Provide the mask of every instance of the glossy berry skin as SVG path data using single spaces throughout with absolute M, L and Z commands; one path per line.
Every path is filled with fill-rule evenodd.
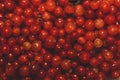
M 5 71 L 7 76 L 13 76 L 15 73 L 15 69 L 14 71 L 13 66 L 6 66 L 6 70 Z
M 21 33 L 21 31 L 19 27 L 14 27 L 13 30 L 12 34 L 15 36 L 19 36 Z
M 40 30 L 40 26 L 38 25 L 34 25 L 36 24 L 30 26 L 30 32 L 33 34 L 38 34 Z
M 103 41 L 101 39 L 97 38 L 94 40 L 94 46 L 98 48 L 102 47 L 103 43 Z
M 61 62 L 61 66 L 63 70 L 70 70 L 71 68 L 71 61 L 69 60 L 64 60 Z
M 87 20 L 85 23 L 85 27 L 86 29 L 91 31 L 92 30 L 94 29 L 94 22 L 91 20 Z
M 5 7 L 4 3 L 1 3 L 0 6 L 0 11 L 2 12 L 6 11 L 5 10 L 4 11 Z
M 19 55 L 21 53 L 21 49 L 20 46 L 16 45 L 15 44 L 12 48 L 12 53 L 13 51 L 14 55 Z
M 28 66 L 21 66 L 19 70 L 19 74 L 22 76 L 28 76 L 29 74 L 29 70 Z
M 114 56 L 112 52 L 106 51 L 107 52 L 103 53 L 103 55 L 106 61 L 111 61 L 112 60 Z
M 12 28 L 10 27 L 4 27 L 1 32 L 2 36 L 6 37 L 10 37 L 12 33 Z
M 73 14 L 74 12 L 74 7 L 71 5 L 66 5 L 64 9 L 65 13 L 68 14 Z
M 95 28 L 100 29 L 104 27 L 104 23 L 103 19 L 99 18 L 94 21 L 95 25 Z
M 16 15 L 12 17 L 12 20 L 15 26 L 20 26 L 22 22 L 22 20 L 21 16 Z
M 58 18 L 55 22 L 56 27 L 61 28 L 63 27 L 65 22 L 63 18 Z
M 119 67 L 120 63 L 118 62 L 120 61 L 114 60 L 110 62 L 110 69 L 115 70 Z
M 33 61 L 32 61 L 29 67 L 30 67 L 30 71 L 32 75 L 36 75 L 39 71 L 40 68 L 39 67 L 38 63 L 37 63 Z
M 89 9 L 90 10 L 86 10 L 85 13 L 85 17 L 89 19 L 92 19 L 94 17 L 95 13 L 94 14 L 93 10 Z
M 108 26 L 108 27 L 107 31 L 108 29 L 108 34 L 114 36 L 118 34 L 118 27 L 114 25 Z
M 120 1 L 119 0 L 115 0 L 115 4 L 118 8 L 120 5 Z
M 53 79 L 49 76 L 46 76 L 46 78 L 45 76 L 43 80 L 51 80 Z
M 86 32 L 85 37 L 87 40 L 94 40 L 95 38 L 95 33 L 91 31 L 87 31 L 89 32 Z
M 109 24 L 110 25 L 114 24 L 115 22 L 115 16 L 113 15 L 107 15 L 104 19 L 105 23 Z
M 25 7 L 29 6 L 29 2 L 30 4 L 29 0 L 19 0 L 19 5 L 20 3 L 21 7 Z
M 58 6 L 57 5 L 54 11 L 55 16 L 62 16 L 63 15 L 63 11 L 62 7 Z
M 18 69 L 19 65 L 20 64 L 16 61 L 14 61 L 13 64 L 14 68 L 17 69 Z
M 47 0 L 45 4 L 45 6 L 46 10 L 51 12 L 52 11 L 54 10 L 56 6 L 55 2 L 51 0 Z
M 77 17 L 76 20 L 75 20 L 77 25 L 80 26 L 84 25 L 85 21 L 86 20 L 82 17 Z
M 109 3 L 105 2 L 102 2 L 100 6 L 100 10 L 104 13 L 108 13 L 110 9 L 109 10 L 110 6 Z
M 97 65 L 99 64 L 97 60 L 99 60 L 95 57 L 94 57 L 90 59 L 90 64 L 95 67 L 95 66 L 99 66 Z
M 45 21 L 44 24 L 44 29 L 48 31 L 51 29 L 52 29 L 53 25 L 53 23 L 49 20 L 47 21 Z
M 90 58 L 90 54 L 86 52 L 83 52 L 79 54 L 79 58 L 80 62 L 84 63 L 88 63 Z
M 23 11 L 23 10 L 21 7 L 17 7 L 14 9 L 14 13 L 18 15 L 22 15 Z
M 53 57 L 50 53 L 46 53 L 43 57 L 45 62 L 51 62 Z
M 50 20 L 51 16 L 50 13 L 46 12 L 45 11 L 42 15 L 42 19 L 46 21 L 49 20 Z
M 46 77 L 45 76 L 46 73 L 45 70 L 42 69 L 40 70 L 39 71 L 37 77 L 40 78 Z
M 15 54 L 9 53 L 7 56 L 7 60 L 11 62 L 14 62 L 15 58 L 16 59 L 14 55 Z
M 52 61 L 52 65 L 56 67 L 60 65 L 62 60 L 61 61 L 61 57 L 56 55 L 54 57 L 53 55 Z
M 78 75 L 80 76 L 84 76 L 86 72 L 86 70 L 84 66 L 78 66 L 76 69 Z
M 2 54 L 8 54 L 10 51 L 10 47 L 7 45 L 3 45 L 2 44 L 1 49 Z
M 106 78 L 105 73 L 103 72 L 99 72 L 98 74 L 98 78 L 101 79 L 105 80 Z
M 27 55 L 22 55 L 18 58 L 18 62 L 21 64 L 27 64 L 28 60 L 28 59 Z
M 65 27 L 66 34 L 67 33 L 69 34 L 75 31 L 76 27 L 76 25 L 72 22 L 68 22 Z
M 56 43 L 56 39 L 52 36 L 48 36 L 45 41 L 45 47 L 48 48 L 54 48 Z
M 120 73 L 119 71 L 118 71 L 113 71 L 111 74 L 113 78 L 117 79 L 118 77 L 119 79 Z
M 63 75 L 59 74 L 61 75 L 57 75 L 55 79 L 56 80 L 66 80 L 66 76 L 64 75 Z
M 2 57 L 0 57 L 0 66 L 1 66 L 5 64 L 5 59 Z
M 33 35 L 29 35 L 28 38 L 30 41 L 33 41 L 37 38 Z
M 96 77 L 96 75 L 94 71 L 88 71 L 86 74 L 87 79 L 95 79 Z
M 106 30 L 102 29 L 100 31 L 99 29 L 98 35 L 101 36 L 99 37 L 103 39 L 106 38 L 106 37 L 108 33 L 107 34 Z
M 94 10 L 98 9 L 99 5 L 100 4 L 96 1 L 91 1 L 90 4 L 90 8 Z
M 27 26 L 31 26 L 33 24 L 34 20 L 33 18 L 29 17 L 30 18 L 26 18 L 25 21 L 25 25 Z
M 76 55 L 77 56 L 74 50 L 68 50 L 67 53 L 68 58 L 73 59 L 75 59 Z
M 64 6 L 68 4 L 69 1 L 67 0 L 58 0 L 60 4 L 60 5 Z
M 55 37 L 59 36 L 57 35 L 58 33 L 58 29 L 54 27 L 50 30 L 50 34 L 54 36 Z
M 85 44 L 86 42 L 86 41 L 85 37 L 78 37 L 78 40 L 77 40 L 79 44 Z
M 25 17 L 31 17 L 33 14 L 33 10 L 30 8 L 25 8 L 24 13 Z
M 24 50 L 30 50 L 31 46 L 32 46 L 30 42 L 24 42 L 23 45 Z
M 106 80 L 113 79 L 117 80 L 120 76 L 120 8 L 119 10 L 120 4 L 120 0 L 0 0 L 0 79 L 5 80 Z
M 38 6 L 39 6 L 42 1 L 43 0 L 32 0 L 32 4 L 37 7 Z
M 79 80 L 79 78 L 77 74 L 72 74 L 71 76 L 73 80 Z
M 109 64 L 107 62 L 103 62 L 100 67 L 102 68 L 100 69 L 104 72 L 108 72 L 109 70 Z
M 32 43 L 32 47 L 31 47 L 34 52 L 36 52 L 40 51 L 42 46 L 40 41 L 35 41 Z
M 15 5 L 14 6 L 14 1 L 10 0 L 6 0 L 4 3 L 5 7 L 7 10 L 11 10 L 14 9 Z
M 78 16 L 82 16 L 84 14 L 84 10 L 82 6 L 80 5 L 76 5 L 75 8 L 75 15 Z

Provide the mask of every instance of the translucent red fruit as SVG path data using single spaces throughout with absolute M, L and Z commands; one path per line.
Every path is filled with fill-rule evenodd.
M 80 76 L 84 76 L 86 72 L 86 70 L 84 66 L 78 66 L 76 69 L 77 74 Z
M 65 13 L 68 14 L 74 14 L 74 6 L 70 5 L 66 5 L 64 9 Z
M 18 27 L 21 25 L 22 21 L 22 17 L 17 15 L 16 15 L 12 17 L 13 24 Z
M 62 60 L 61 61 L 61 57 L 57 55 L 55 55 L 54 57 L 53 55 L 52 61 L 52 65 L 56 67 L 60 65 Z
M 29 76 L 30 71 L 28 70 L 30 70 L 28 66 L 24 65 L 25 66 L 21 66 L 19 70 L 19 73 L 20 75 L 26 77 L 24 76 Z
M 51 0 L 47 0 L 45 3 L 45 8 L 47 11 L 51 11 L 50 12 L 55 10 L 56 6 L 56 5 L 55 1 Z
M 115 25 L 111 25 L 107 27 L 108 34 L 112 36 L 114 36 L 118 34 L 118 27 Z
M 37 7 L 38 6 L 41 4 L 42 0 L 32 0 L 32 4 Z
M 90 54 L 87 52 L 83 52 L 79 53 L 79 61 L 82 63 L 88 63 L 90 59 Z
M 120 77 L 120 72 L 116 70 L 114 71 L 112 71 L 111 74 L 112 78 L 116 79 Z
M 1 35 L 5 37 L 10 37 L 12 34 L 12 28 L 10 27 L 3 27 L 1 31 Z
M 104 1 L 100 4 L 99 9 L 104 13 L 108 13 L 110 10 L 110 4 L 108 2 L 104 2 Z
M 69 22 L 65 25 L 65 29 L 66 33 L 70 34 L 70 33 L 74 32 L 76 28 L 76 24 L 73 23 L 75 22 Z
M 63 6 L 67 5 L 69 1 L 70 0 L 58 0 L 60 5 Z
M 91 66 L 95 67 L 98 66 L 99 62 L 96 60 L 99 60 L 95 57 L 94 57 L 90 59 L 90 62 Z
M 110 68 L 110 67 L 109 63 L 105 62 L 103 62 L 100 66 L 101 71 L 106 72 L 108 72 Z
M 4 3 L 5 7 L 7 10 L 11 10 L 14 9 L 15 5 L 14 1 L 10 0 L 5 0 Z
M 109 25 L 116 23 L 115 22 L 115 16 L 113 15 L 106 15 L 104 19 L 104 22 Z
M 7 76 L 14 76 L 15 74 L 15 68 L 14 70 L 13 66 L 6 66 L 6 67 L 5 71 Z
M 22 55 L 18 58 L 18 62 L 21 64 L 27 64 L 28 63 L 28 59 L 27 55 Z
M 67 79 L 65 75 L 59 74 L 55 77 L 55 80 L 66 80 Z
M 63 14 L 63 10 L 61 6 L 56 6 L 55 10 L 54 11 L 55 16 L 62 16 Z
M 75 8 L 75 15 L 78 16 L 82 16 L 84 13 L 84 9 L 82 5 L 76 5 Z
M 68 59 L 66 59 L 61 62 L 61 66 L 63 70 L 67 70 L 66 71 L 71 69 L 71 61 Z
M 120 7 L 120 0 L 116 0 L 114 1 L 116 6 L 119 7 Z
M 88 19 L 85 23 L 85 26 L 86 30 L 91 30 L 89 31 L 94 30 L 95 27 L 93 26 L 95 26 L 94 21 L 89 19 L 89 21 Z
M 19 3 L 21 7 L 26 7 L 30 5 L 30 1 L 28 0 L 19 0 Z
M 90 8 L 94 10 L 98 9 L 99 5 L 99 2 L 95 1 L 91 1 L 90 4 Z
M 103 19 L 99 18 L 94 21 L 95 27 L 95 28 L 100 29 L 104 28 L 104 26 L 105 24 Z
M 33 43 L 32 41 L 32 46 L 31 47 L 34 52 L 39 52 L 41 50 L 42 46 L 41 41 L 34 41 Z
M 45 42 L 44 46 L 47 48 L 54 48 L 56 43 L 56 41 L 55 37 L 52 36 L 48 36 L 45 40 Z

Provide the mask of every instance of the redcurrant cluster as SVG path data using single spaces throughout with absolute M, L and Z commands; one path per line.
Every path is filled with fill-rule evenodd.
M 108 77 L 115 79 L 120 78 L 120 0 L 0 0 L 0 80 L 109 80 Z

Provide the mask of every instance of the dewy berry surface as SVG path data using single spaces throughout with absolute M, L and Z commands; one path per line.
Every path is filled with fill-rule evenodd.
M 120 8 L 120 0 L 0 0 L 0 80 L 119 80 L 120 78 Z

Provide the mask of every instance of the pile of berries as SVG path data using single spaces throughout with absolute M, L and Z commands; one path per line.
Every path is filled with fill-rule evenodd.
M 120 78 L 120 0 L 0 0 L 0 80 L 107 80 L 108 77 L 115 79 Z

